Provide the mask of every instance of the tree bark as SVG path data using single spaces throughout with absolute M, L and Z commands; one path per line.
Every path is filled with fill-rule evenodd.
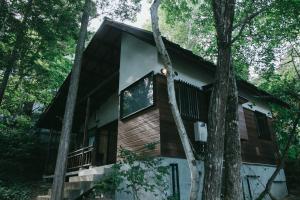
M 9 79 L 13 69 L 15 66 L 18 60 L 19 60 L 21 49 L 22 48 L 26 32 L 26 24 L 28 20 L 30 13 L 32 9 L 33 0 L 29 0 L 26 6 L 25 12 L 24 13 L 24 17 L 16 34 L 16 38 L 13 49 L 8 61 L 7 66 L 5 70 L 3 78 L 1 82 L 0 89 L 0 105 L 1 105 L 3 100 L 4 94 L 8 84 Z
M 191 183 L 190 193 L 189 200 L 196 200 L 198 197 L 198 193 L 200 185 L 199 184 L 199 173 L 197 167 L 197 163 L 194 154 L 192 150 L 191 144 L 187 134 L 180 114 L 178 108 L 175 95 L 174 80 L 174 76 L 172 63 L 166 48 L 162 39 L 161 34 L 159 29 L 157 11 L 160 4 L 160 0 L 154 0 L 154 1 L 151 7 L 151 17 L 153 34 L 156 45 L 158 52 L 162 59 L 163 63 L 167 70 L 167 86 L 169 102 L 174 120 L 181 140 L 187 160 L 190 171 Z
M 89 17 L 89 13 L 91 5 L 91 0 L 85 0 L 85 3 L 82 17 L 80 30 L 79 37 L 76 48 L 75 58 L 71 75 L 70 83 L 64 116 L 63 121 L 62 130 L 58 152 L 54 177 L 53 183 L 52 187 L 51 200 L 62 200 L 63 198 L 64 183 L 67 163 L 67 156 L 69 149 L 70 139 L 70 135 L 72 130 L 73 118 L 76 102 L 80 75 L 81 69 L 81 64 L 82 54 L 84 49 L 85 41 L 87 33 L 87 29 Z
M 241 166 L 241 148 L 240 137 L 238 129 L 238 94 L 236 82 L 234 74 L 231 68 L 229 83 L 228 97 L 227 102 L 225 124 L 225 132 L 224 163 L 225 170 L 224 171 L 224 184 L 225 188 L 224 193 L 224 200 L 238 200 L 242 199 L 241 192 L 242 191 L 241 182 L 240 172 Z
M 215 81 L 210 99 L 208 119 L 208 133 L 207 150 L 204 165 L 205 169 L 203 195 L 203 199 L 208 200 L 220 200 L 221 198 L 222 173 L 224 149 L 225 122 L 226 114 L 226 109 L 228 94 L 229 77 L 231 66 L 232 55 L 231 54 L 232 27 L 234 16 L 235 0 L 213 0 L 212 5 L 214 14 L 215 24 L 217 35 L 218 52 L 216 73 L 215 77 Z
M 300 117 L 300 113 L 298 112 L 297 116 L 294 122 L 293 123 L 291 131 L 290 131 L 287 143 L 283 152 L 281 158 L 279 165 L 277 167 L 274 172 L 269 179 L 264 190 L 260 194 L 256 200 L 262 200 L 268 193 L 273 200 L 272 194 L 270 194 L 271 187 L 273 183 L 273 182 L 280 171 L 284 166 L 285 161 L 288 153 L 288 151 L 292 143 L 293 139 L 295 136 L 298 124 L 299 124 Z

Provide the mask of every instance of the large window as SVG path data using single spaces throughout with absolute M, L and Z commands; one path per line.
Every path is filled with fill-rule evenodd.
M 267 117 L 265 114 L 255 111 L 255 116 L 257 124 L 257 129 L 259 137 L 259 138 L 269 140 L 271 139 L 271 134 L 269 128 Z
M 120 114 L 122 119 L 134 114 L 151 106 L 154 104 L 154 91 L 153 72 L 152 72 L 131 85 L 125 89 L 121 91 L 121 97 Z

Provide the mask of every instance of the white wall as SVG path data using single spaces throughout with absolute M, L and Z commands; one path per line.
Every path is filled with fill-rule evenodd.
M 275 171 L 276 167 L 271 165 L 266 165 L 256 164 L 244 163 L 241 169 L 242 178 L 243 184 L 243 189 L 245 197 L 245 200 L 249 200 L 256 199 L 263 190 L 269 178 L 273 173 Z M 282 169 L 275 179 L 275 180 L 272 185 L 271 190 L 271 194 L 277 198 L 277 199 L 281 199 L 285 197 L 288 193 L 287 187 L 286 184 L 286 180 L 284 170 Z M 270 199 L 269 197 L 265 199 Z M 249 190 L 250 187 L 250 192 Z
M 272 165 L 265 165 L 250 163 L 243 163 L 241 168 L 242 184 L 242 192 L 243 200 L 249 200 L 256 199 L 263 190 L 268 180 L 274 171 L 275 171 L 276 167 Z M 172 163 L 177 163 L 178 165 L 180 189 L 180 200 L 189 200 L 190 181 L 190 177 L 188 165 L 186 159 L 172 158 L 163 158 L 162 164 L 166 166 Z M 277 199 L 281 199 L 285 197 L 288 193 L 286 183 L 285 173 L 282 169 L 275 179 L 273 183 L 271 188 L 271 192 Z M 201 160 L 198 165 L 201 178 L 200 182 L 199 199 L 200 200 L 202 199 L 202 194 L 204 174 L 204 164 Z M 117 200 L 128 200 L 132 199 L 131 195 L 123 192 L 119 192 L 115 195 Z M 160 197 L 156 197 L 152 194 L 148 192 L 142 192 L 141 196 L 145 199 L 155 199 L 159 200 L 163 198 Z M 169 189 L 168 194 L 171 194 L 171 177 L 169 177 Z M 264 199 L 269 200 L 269 196 Z
M 136 81 L 150 72 L 153 71 L 158 74 L 163 66 L 163 65 L 159 63 L 158 58 L 157 52 L 155 47 L 138 39 L 131 35 L 124 33 L 122 35 L 121 55 L 120 62 L 120 72 L 119 87 L 119 91 L 120 91 L 127 87 Z
M 240 95 L 245 98 L 249 100 L 250 101 L 245 103 L 244 102 L 243 107 L 253 111 L 258 111 L 265 114 L 269 117 L 272 117 L 271 109 L 270 108 L 267 104 L 268 103 L 260 101 L 244 91 L 239 91 L 239 95 Z
M 118 119 L 119 113 L 118 108 L 119 102 L 119 98 L 117 93 L 115 93 L 106 100 L 103 104 L 99 106 L 96 111 L 92 112 L 92 113 L 89 120 L 89 129 L 96 127 L 100 127 L 117 119 Z
M 133 83 L 145 75 L 152 71 L 155 73 L 160 73 L 160 71 L 163 67 L 162 63 L 159 61 L 157 52 L 156 47 L 149 44 L 129 34 L 123 33 L 122 38 L 121 54 L 120 63 L 120 71 L 119 92 Z M 213 77 L 207 73 L 207 71 L 200 66 L 192 62 L 190 62 L 185 59 L 178 57 L 178 55 L 170 54 L 174 69 L 178 74 L 174 79 L 180 79 L 199 87 L 209 84 L 213 82 Z M 250 102 L 244 104 L 243 107 L 261 112 L 271 117 L 271 113 L 268 105 L 257 100 L 250 95 L 240 90 L 240 94 L 244 97 L 247 98 Z M 249 104 L 254 105 L 250 108 Z
M 143 41 L 138 39 L 131 35 L 123 33 L 122 38 L 121 54 L 120 65 L 120 73 L 119 92 L 145 75 L 153 70 L 156 73 L 160 73 L 160 71 L 163 67 L 162 63 L 159 60 L 157 51 L 155 47 Z M 208 76 L 206 71 L 202 68 L 192 63 L 182 59 L 175 55 L 170 54 L 174 69 L 174 71 L 178 72 L 178 76 L 175 77 L 175 79 L 180 79 L 190 83 L 196 86 L 200 87 L 207 84 L 212 82 L 212 77 Z
M 170 56 L 173 64 L 174 69 L 178 74 L 179 75 L 174 78 L 177 79 L 183 80 L 189 83 L 198 87 L 202 87 L 203 86 L 209 84 L 213 82 L 213 77 L 209 75 L 205 69 L 200 66 L 196 65 L 196 64 L 183 59 L 175 55 L 171 54 Z

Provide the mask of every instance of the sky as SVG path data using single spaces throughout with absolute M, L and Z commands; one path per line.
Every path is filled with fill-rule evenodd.
M 142 28 L 146 21 L 149 20 L 150 20 L 150 9 L 151 3 L 150 5 L 149 0 L 142 0 L 141 3 L 141 10 L 137 15 L 137 19 L 135 22 L 131 22 L 128 20 L 124 21 L 123 23 L 124 23 L 140 28 Z M 91 21 L 89 25 L 89 31 L 95 32 L 100 26 L 103 20 L 103 15 L 92 20 Z

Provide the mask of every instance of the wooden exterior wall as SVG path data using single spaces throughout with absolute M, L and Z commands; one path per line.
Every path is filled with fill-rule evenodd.
M 271 164 L 275 164 L 276 163 L 277 151 L 275 139 L 274 134 L 272 131 L 272 123 L 270 118 L 268 118 L 269 126 L 271 133 L 271 140 L 267 140 L 259 138 L 257 131 L 257 126 L 254 111 L 249 110 L 244 108 L 244 113 L 247 130 L 248 138 L 247 140 L 242 140 L 242 157 L 244 162 L 259 163 Z
M 151 107 L 139 112 L 128 118 L 124 119 L 120 119 L 118 122 L 118 148 L 122 147 L 131 150 L 139 150 L 147 144 L 152 143 L 157 143 L 156 148 L 149 153 L 153 155 L 160 155 L 160 126 L 159 122 L 160 116 L 159 110 L 157 106 L 157 91 L 154 95 L 154 105 Z M 154 80 L 155 82 L 156 75 Z
M 166 79 L 161 75 L 155 75 L 155 104 L 154 106 L 143 111 L 139 112 L 127 119 L 121 120 L 118 121 L 118 148 L 121 146 L 130 150 L 139 150 L 146 144 L 159 141 L 160 143 L 151 154 L 155 155 L 159 155 L 167 157 L 171 157 L 184 158 L 185 156 L 177 130 L 171 112 L 168 102 Z M 244 162 L 256 163 L 275 164 L 276 160 L 276 154 L 278 151 L 275 142 L 274 134 L 272 132 L 272 140 L 266 140 L 259 138 L 257 133 L 255 116 L 253 111 L 243 108 L 240 104 L 239 109 L 239 114 L 241 118 L 239 130 L 240 131 L 242 147 L 242 158 Z M 205 150 L 205 143 L 195 141 L 194 136 L 194 120 L 184 118 L 184 122 L 187 132 L 195 150 L 200 156 L 204 156 Z M 207 93 L 203 92 L 199 97 L 199 101 L 201 101 L 201 115 L 199 120 L 207 123 L 209 96 Z M 269 124 L 271 128 L 271 121 L 269 118 Z
M 157 94 L 158 92 L 157 104 L 159 108 L 160 114 L 160 129 L 161 151 L 161 155 L 168 157 L 176 157 L 183 158 L 185 157 L 183 149 L 177 130 L 175 123 L 172 116 L 168 101 L 167 90 L 167 86 L 166 79 L 162 76 L 158 75 L 157 80 Z M 200 142 L 195 142 L 194 137 L 194 127 L 193 125 L 195 121 L 189 120 L 184 119 L 184 123 L 189 137 L 193 145 L 195 150 L 202 156 L 204 152 L 204 148 L 205 144 Z M 202 112 L 200 118 L 202 122 L 207 122 L 208 100 L 204 95 L 199 96 L 199 101 L 203 102 L 203 107 L 200 108 Z
M 239 107 L 240 122 L 239 125 L 239 129 L 241 137 L 242 151 L 242 160 L 245 162 L 258 163 L 271 164 L 275 164 L 276 160 L 276 156 L 277 150 L 275 142 L 274 134 L 272 132 L 272 140 L 264 140 L 259 138 L 257 133 L 254 112 L 250 110 L 242 108 L 241 104 Z M 176 157 L 183 158 L 185 157 L 184 153 L 176 127 L 175 123 L 172 117 L 171 111 L 168 104 L 168 98 L 167 94 L 166 81 L 164 77 L 158 75 L 157 82 L 157 87 L 158 93 L 157 104 L 159 108 L 160 114 L 160 122 L 161 154 L 162 156 L 171 157 Z M 205 150 L 205 143 L 195 142 L 194 137 L 194 129 L 193 125 L 195 121 L 186 119 L 184 119 L 184 123 L 188 134 L 193 145 L 195 150 L 202 156 L 204 156 Z M 200 99 L 202 105 L 201 109 L 203 114 L 200 120 L 207 123 L 208 114 L 209 94 L 203 93 L 203 95 Z M 271 124 L 271 119 L 268 119 L 271 131 L 272 131 Z

